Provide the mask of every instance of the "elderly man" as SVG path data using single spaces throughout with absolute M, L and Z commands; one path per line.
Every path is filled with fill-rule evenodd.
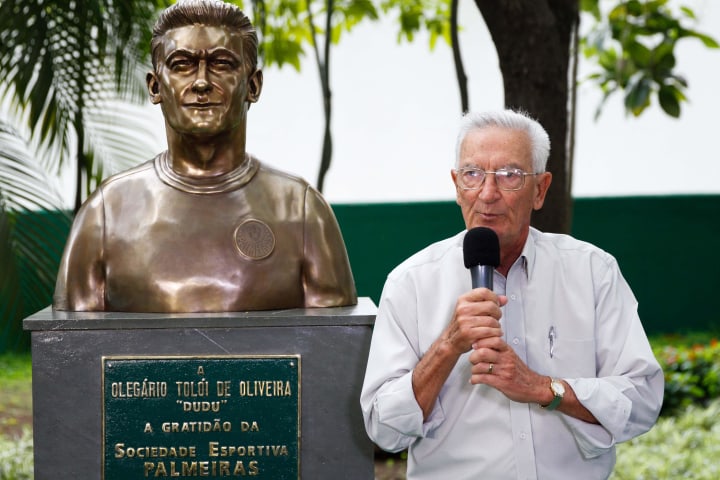
M 542 207 L 552 176 L 544 170 L 550 148 L 548 136 L 540 124 L 521 112 L 503 111 L 466 115 L 458 138 L 456 167 L 451 173 L 467 229 L 486 226 L 498 234 L 501 261 L 493 273 L 495 289 L 473 288 L 463 261 L 464 232 L 432 245 L 411 257 L 390 273 L 381 297 L 361 398 L 367 433 L 382 448 L 393 452 L 408 448 L 408 479 L 606 479 L 615 464 L 615 444 L 644 433 L 654 424 L 662 403 L 664 380 L 638 317 L 636 301 L 613 257 L 596 247 L 565 235 L 547 234 L 530 227 L 531 212 Z
M 338 306 L 356 303 L 356 292 L 345 248 L 334 214 L 318 192 L 303 180 L 267 167 L 245 151 L 248 108 L 259 99 L 263 76 L 257 65 L 257 36 L 247 17 L 236 7 L 216 0 L 188 0 L 171 6 L 161 14 L 153 30 L 152 48 L 153 70 L 146 76 L 151 101 L 162 106 L 169 149 L 148 162 L 107 179 L 88 199 L 75 219 L 60 267 L 54 299 L 55 309 L 83 311 L 207 312 Z

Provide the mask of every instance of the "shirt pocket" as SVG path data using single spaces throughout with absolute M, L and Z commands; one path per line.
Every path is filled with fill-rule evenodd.
M 596 366 L 595 343 L 594 339 L 572 338 L 556 335 L 551 339 L 549 335 L 541 341 L 536 341 L 534 350 L 539 373 L 560 378 L 591 378 L 596 377 Z

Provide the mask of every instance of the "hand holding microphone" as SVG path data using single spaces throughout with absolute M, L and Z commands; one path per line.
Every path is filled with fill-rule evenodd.
M 465 266 L 470 269 L 473 289 L 461 295 L 458 299 L 453 317 L 445 332 L 446 338 L 452 345 L 456 353 L 461 354 L 470 350 L 475 342 L 485 338 L 502 336 L 499 320 L 501 313 L 500 307 L 505 303 L 504 297 L 499 297 L 492 291 L 493 267 L 499 265 L 499 241 L 495 232 L 489 228 L 478 227 L 468 230 L 464 239 L 463 251 Z M 489 290 L 477 290 L 482 286 Z
M 484 287 L 493 290 L 493 276 L 494 268 L 498 266 L 500 262 L 500 253 L 499 240 L 497 235 L 492 229 L 484 227 L 477 227 L 469 229 L 464 238 L 463 246 L 464 262 L 466 268 L 470 269 L 473 288 Z

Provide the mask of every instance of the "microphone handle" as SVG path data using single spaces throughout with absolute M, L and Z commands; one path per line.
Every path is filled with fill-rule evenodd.
M 489 265 L 478 265 L 470 268 L 472 284 L 472 288 L 479 288 L 484 287 L 493 290 L 493 278 L 494 268 Z

